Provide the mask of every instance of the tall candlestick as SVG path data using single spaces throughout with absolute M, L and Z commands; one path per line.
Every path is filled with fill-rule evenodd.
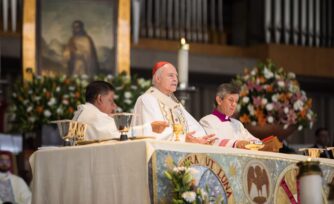
M 187 44 L 185 38 L 182 38 L 181 41 L 180 47 L 178 53 L 178 71 L 180 88 L 184 88 L 188 87 L 188 67 L 189 49 L 189 44 Z
M 322 192 L 322 173 L 319 165 L 319 161 L 312 161 L 310 158 L 308 161 L 300 162 L 296 163 L 299 168 L 299 172 L 298 176 L 300 193 L 300 203 L 304 204 L 308 204 L 323 203 Z

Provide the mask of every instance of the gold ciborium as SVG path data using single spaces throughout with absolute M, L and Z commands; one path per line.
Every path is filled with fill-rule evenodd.
M 183 134 L 184 134 L 183 125 L 178 123 L 174 123 L 173 126 L 173 132 L 175 140 L 173 141 L 180 141 L 180 135 Z
M 302 148 L 298 150 L 301 151 L 305 153 L 305 155 L 306 155 L 312 158 L 318 158 L 320 157 L 320 153 L 323 152 L 323 149 L 315 148 Z
M 78 144 L 78 142 L 86 141 L 85 140 L 85 135 L 87 127 L 87 124 L 80 122 L 72 120 L 55 120 L 57 121 L 52 121 L 49 123 L 56 123 L 57 125 L 60 137 L 66 142 L 69 142 L 69 145 L 73 146 Z

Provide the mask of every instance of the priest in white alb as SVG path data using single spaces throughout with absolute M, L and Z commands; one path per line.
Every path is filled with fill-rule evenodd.
M 186 110 L 173 94 L 176 91 L 178 83 L 178 74 L 174 66 L 168 62 L 159 62 L 155 64 L 152 73 L 153 76 L 152 80 L 153 86 L 137 99 L 134 109 L 134 117 L 132 121 L 133 131 L 133 135 L 144 136 L 154 136 L 159 140 L 164 140 L 175 141 L 173 133 L 173 125 L 178 124 L 182 127 L 183 136 L 179 140 L 193 143 L 212 144 L 216 139 L 213 134 L 208 135 L 203 128 Z
M 87 128 L 85 138 L 87 140 L 98 140 L 114 138 L 119 138 L 120 133 L 118 131 L 116 127 L 115 122 L 111 115 L 116 110 L 117 106 L 114 101 L 114 87 L 110 83 L 103 81 L 93 81 L 86 87 L 86 91 L 85 95 L 86 103 L 79 105 L 77 110 L 74 115 L 73 120 L 87 124 Z
M 203 126 L 207 133 L 214 134 L 219 139 L 215 141 L 214 145 L 226 147 L 230 147 L 243 148 L 252 141 L 260 142 L 260 140 L 249 133 L 247 129 L 245 129 L 242 123 L 238 120 L 230 117 L 234 114 L 236 109 L 239 98 L 239 87 L 232 84 L 221 84 L 217 90 L 215 99 L 216 103 L 216 107 L 211 114 L 204 117 L 200 120 L 200 124 Z

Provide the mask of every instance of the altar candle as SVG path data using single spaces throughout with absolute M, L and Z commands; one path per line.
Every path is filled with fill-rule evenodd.
M 308 204 L 323 203 L 322 192 L 322 173 L 319 165 L 319 161 L 313 161 L 309 158 L 308 161 L 300 162 L 296 163 L 299 168 L 298 180 L 299 180 L 300 199 L 300 203 L 304 204 Z
M 188 68 L 189 48 L 189 44 L 187 44 L 185 38 L 182 38 L 181 40 L 181 44 L 178 53 L 178 72 L 180 88 L 186 88 L 188 85 Z

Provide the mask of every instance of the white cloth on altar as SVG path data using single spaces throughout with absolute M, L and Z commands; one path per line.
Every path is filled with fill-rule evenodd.
M 20 204 L 30 204 L 31 202 L 31 192 L 29 188 L 23 179 L 19 177 L 8 172 L 9 173 L 0 173 L 0 180 L 5 180 L 9 179 L 10 181 L 11 187 L 14 195 L 15 203 Z M 1 200 L 1 198 L 0 197 L 0 203 L 1 203 L 5 202 Z
M 222 122 L 218 117 L 212 114 L 210 114 L 200 119 L 200 123 L 208 134 L 215 134 L 218 139 L 214 144 L 220 146 L 233 147 L 235 142 L 238 140 L 246 140 L 259 141 L 259 139 L 250 134 L 240 121 L 236 120 L 237 119 L 230 118 L 231 121 L 226 121 Z
M 152 87 L 137 99 L 134 109 L 134 116 L 132 122 L 133 127 L 132 132 L 134 136 L 155 136 L 159 140 L 173 140 L 173 131 L 171 126 L 167 127 L 162 133 L 154 133 L 152 130 L 151 123 L 155 121 L 168 121 L 163 114 L 160 107 L 159 103 L 163 103 L 163 100 L 161 100 L 154 95 L 150 93 L 150 90 L 158 91 L 161 96 L 162 93 L 157 89 Z M 202 126 L 191 116 L 181 104 L 178 105 L 184 117 L 188 132 L 195 131 L 195 134 L 192 136 L 199 137 L 206 135 L 206 133 Z M 185 133 L 180 138 L 181 141 L 185 141 Z
M 113 118 L 107 114 L 100 111 L 97 107 L 92 104 L 87 102 L 87 103 L 78 106 L 78 110 L 76 111 L 74 115 L 73 120 L 87 124 L 86 136 L 86 140 L 106 139 L 109 138 L 119 138 L 120 134 L 118 131 Z

